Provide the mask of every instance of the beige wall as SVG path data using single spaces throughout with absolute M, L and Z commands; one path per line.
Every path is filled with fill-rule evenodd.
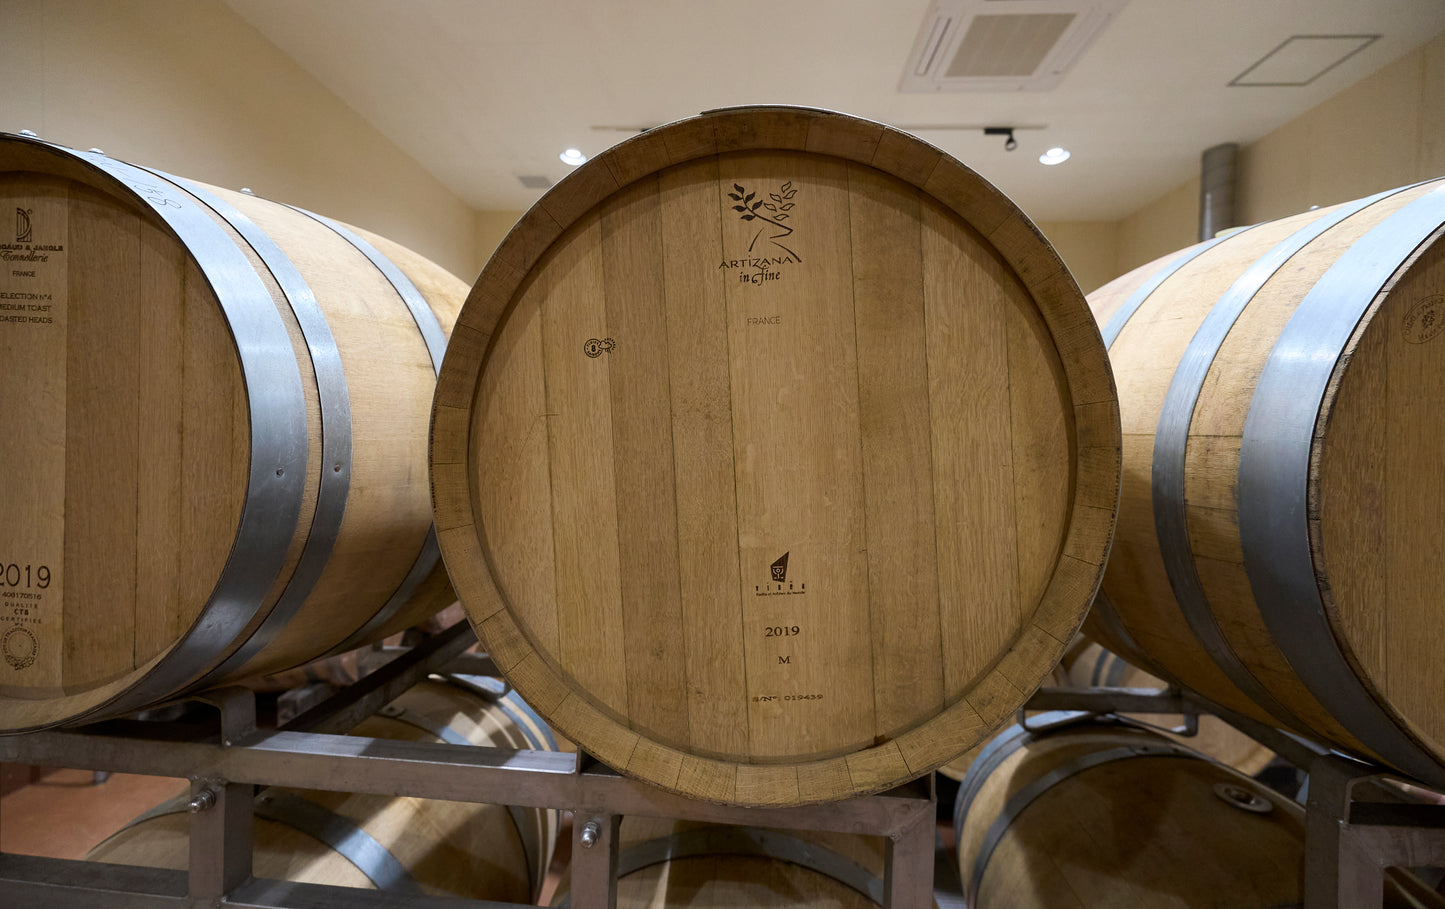
M 1313 205 L 1325 206 L 1445 174 L 1445 38 L 1445 33 L 1245 148 L 1240 159 L 1240 214 L 1244 223 L 1273 219 L 1306 210 Z
M 509 210 L 483 210 L 477 212 L 476 221 L 477 253 L 482 263 L 486 262 L 524 212 Z
M 1445 175 L 1445 38 L 1445 33 L 1241 149 L 1236 219 L 1245 224 L 1275 219 L 1309 209 L 1358 198 L 1386 189 Z M 1199 182 L 1197 176 L 1120 221 L 1116 274 L 1122 274 L 1139 265 L 1194 243 L 1197 238 Z
M 1197 242 L 1198 228 L 1200 180 L 1195 177 L 1119 222 L 1119 254 L 1115 267 L 1115 276 L 1125 273 L 1140 265 Z
M 80 148 L 99 147 L 115 157 L 229 188 L 251 187 L 260 195 L 298 205 L 367 228 L 410 247 L 470 281 L 480 268 L 476 213 L 220 1 L 209 0 L 0 0 L 0 131 L 31 129 L 47 140 Z
M 1087 294 L 1113 278 L 1119 254 L 1119 222 L 1097 221 L 1059 221 L 1055 222 L 1039 222 L 1038 226 L 1070 269 L 1083 292 Z

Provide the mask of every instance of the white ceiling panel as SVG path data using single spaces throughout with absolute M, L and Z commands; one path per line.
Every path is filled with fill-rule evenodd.
M 482 209 L 525 209 L 542 191 L 521 186 L 521 174 L 559 179 L 568 169 L 557 157 L 568 146 L 594 155 L 628 134 L 595 126 L 652 126 L 713 108 L 737 104 L 786 103 L 831 108 L 897 125 L 1042 125 L 1017 133 L 1018 150 L 1005 152 L 1002 139 L 959 128 L 918 132 L 995 182 L 1035 219 L 1114 219 L 1130 213 L 1197 172 L 1200 151 L 1219 142 L 1254 140 L 1445 30 L 1445 2 L 1432 0 L 1129 0 L 1056 87 L 1047 91 L 901 93 L 900 78 L 935 8 L 931 0 L 743 0 L 723 6 L 691 0 L 528 0 L 225 0 L 231 7 L 466 201 Z M 1295 35 L 1381 35 L 1304 86 L 1230 86 L 1229 82 Z M 1072 160 L 1052 169 L 1037 164 L 1038 153 L 1056 144 L 1073 150 Z

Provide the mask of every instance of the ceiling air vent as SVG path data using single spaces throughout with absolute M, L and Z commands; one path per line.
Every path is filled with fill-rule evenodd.
M 1378 34 L 1361 35 L 1295 35 L 1286 40 L 1229 82 L 1228 86 L 1305 86 L 1341 64 L 1379 38 Z
M 1128 0 L 935 0 L 922 26 L 899 88 L 906 92 L 1050 90 L 1055 87 Z
M 523 187 L 530 189 L 546 189 L 553 185 L 552 181 L 548 177 L 541 175 L 517 175 L 517 178 Z

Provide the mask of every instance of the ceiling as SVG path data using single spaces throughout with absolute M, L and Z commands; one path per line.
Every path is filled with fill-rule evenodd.
M 786 103 L 834 109 L 906 128 L 961 159 L 1005 191 L 1036 220 L 1114 220 L 1133 212 L 1198 172 L 1200 151 L 1219 142 L 1254 140 L 1445 30 L 1445 3 L 1440 0 L 1129 0 L 1055 89 L 1044 91 L 902 93 L 899 84 L 934 0 L 737 0 L 726 5 L 688 0 L 225 0 L 237 12 L 470 205 L 480 209 L 525 209 L 542 194 L 519 183 L 522 174 L 559 179 L 570 169 L 557 158 L 567 146 L 595 155 L 633 132 L 599 127 L 647 127 L 729 104 Z M 1380 34 L 1381 38 L 1309 83 L 1298 87 L 1229 86 L 1229 82 L 1293 35 Z M 1015 152 L 980 131 L 921 126 L 1044 125 L 1019 133 Z M 1073 158 L 1059 167 L 1040 166 L 1037 155 L 1055 144 L 1072 150 Z

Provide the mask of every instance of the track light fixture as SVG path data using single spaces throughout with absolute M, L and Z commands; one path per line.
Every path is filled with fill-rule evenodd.
M 1014 127 L 985 127 L 983 131 L 985 136 L 1001 135 L 1006 137 L 1003 148 L 1007 151 L 1013 151 L 1019 146 L 1014 136 Z

